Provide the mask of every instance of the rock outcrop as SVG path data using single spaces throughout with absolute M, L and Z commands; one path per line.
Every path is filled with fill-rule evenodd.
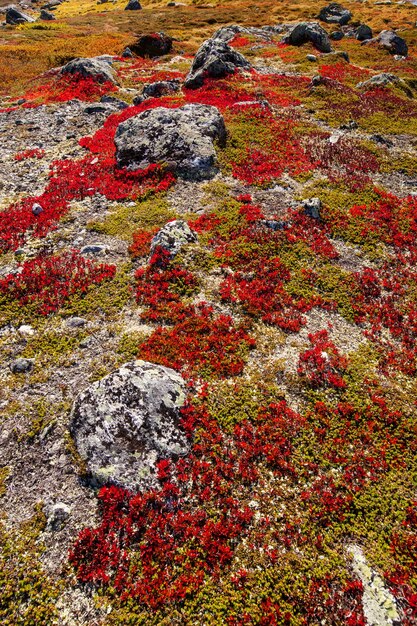
M 226 43 L 219 39 L 210 39 L 205 41 L 196 53 L 191 69 L 185 81 L 186 88 L 197 88 L 202 86 L 206 77 L 213 78 L 222 78 L 233 73 L 238 69 L 244 69 L 249 70 L 251 65 L 244 56 L 232 48 Z
M 169 254 L 170 258 L 172 258 L 180 251 L 182 247 L 188 243 L 195 243 L 197 240 L 197 236 L 195 232 L 191 230 L 187 223 L 182 220 L 175 220 L 168 223 L 153 237 L 151 244 L 151 256 L 157 248 L 161 248 Z
M 185 435 L 179 426 L 180 410 L 185 401 L 185 384 L 181 376 L 174 370 L 142 361 L 134 361 L 128 363 L 96 383 L 78 396 L 74 403 L 71 416 L 70 431 L 80 456 L 86 464 L 93 484 L 98 486 L 108 482 L 132 490 L 158 486 L 155 468 L 158 458 L 177 456 L 187 453 L 189 446 Z
M 35 21 L 34 19 L 21 11 L 21 10 L 14 6 L 9 6 L 11 7 L 7 7 L 5 15 L 6 17 L 6 23 L 10 25 L 16 25 Z
M 93 58 L 77 58 L 71 61 L 62 67 L 60 71 L 61 75 L 79 75 L 86 78 L 90 78 L 99 83 L 111 82 L 116 84 L 116 80 L 110 62 L 102 58 L 97 57 Z
M 316 49 L 324 53 L 328 53 L 332 51 L 330 41 L 327 32 L 316 22 L 302 22 L 293 26 L 283 38 L 282 42 L 290 45 L 299 46 L 309 42 L 313 44 Z
M 387 50 L 390 54 L 402 56 L 408 56 L 408 47 L 404 39 L 397 35 L 394 31 L 384 30 L 379 35 L 376 39 L 381 47 Z
M 352 17 L 352 13 L 348 10 L 343 7 L 337 3 L 333 2 L 321 9 L 318 18 L 326 23 L 337 24 L 341 26 L 346 25 L 350 21 Z
M 216 160 L 214 141 L 225 142 L 226 134 L 223 117 L 215 107 L 197 104 L 189 104 L 180 108 L 172 109 L 161 107 L 145 111 L 120 124 L 115 135 L 117 165 L 132 169 L 145 168 L 154 163 L 164 164 L 167 168 L 186 178 L 204 179 L 212 177 L 216 172 L 215 164 Z
M 144 98 L 153 97 L 160 97 L 171 94 L 177 92 L 180 88 L 180 82 L 176 79 L 165 81 L 159 81 L 146 85 L 143 90 L 142 95 Z

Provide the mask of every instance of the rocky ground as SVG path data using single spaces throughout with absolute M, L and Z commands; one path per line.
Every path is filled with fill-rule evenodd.
M 0 623 L 5 624 L 111 625 L 116 624 L 309 624 L 394 626 L 417 624 L 416 404 L 417 110 L 416 8 L 399 4 L 397 20 L 378 26 L 378 6 L 355 2 L 311 9 L 296 2 L 288 20 L 261 21 L 259 15 L 243 26 L 217 24 L 206 41 L 173 41 L 168 31 L 124 40 L 117 54 L 75 55 L 18 89 L 4 88 L 0 104 L 0 439 L 0 566 Z M 33 22 L 8 11 L 4 36 L 30 39 Z M 31 20 L 39 8 L 23 8 Z

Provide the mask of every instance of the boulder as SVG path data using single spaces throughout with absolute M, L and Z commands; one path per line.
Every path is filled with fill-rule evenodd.
M 402 56 L 408 56 L 408 47 L 404 39 L 397 35 L 394 31 L 384 30 L 378 35 L 377 40 L 381 48 L 388 50 L 390 54 Z
M 170 53 L 172 49 L 173 39 L 162 32 L 154 33 L 141 36 L 136 42 L 129 44 L 129 48 L 131 52 L 141 57 L 151 57 L 149 58 L 159 57 Z
M 352 16 L 351 12 L 343 7 L 337 3 L 333 2 L 321 9 L 321 10 L 318 16 L 319 19 L 327 23 L 338 24 L 342 26 L 347 24 L 351 20 Z
M 85 78 L 90 78 L 99 83 L 111 82 L 116 83 L 115 77 L 109 61 L 102 58 L 96 58 L 77 58 L 72 60 L 62 67 L 60 71 L 61 75 L 79 75 Z
M 293 26 L 282 40 L 286 44 L 298 46 L 308 43 L 312 43 L 317 50 L 324 53 L 328 53 L 332 51 L 330 41 L 326 31 L 316 22 L 302 22 Z
M 195 243 L 197 240 L 197 234 L 193 231 L 190 228 L 186 222 L 182 220 L 175 220 L 168 223 L 153 237 L 151 244 L 151 254 L 152 256 L 157 248 L 161 248 L 168 253 L 171 259 L 175 257 L 184 245 L 191 243 Z
M 211 178 L 217 171 L 215 167 L 216 157 L 214 141 L 225 142 L 226 134 L 224 120 L 216 107 L 198 104 L 188 104 L 180 108 L 172 109 L 160 107 L 142 112 L 119 125 L 115 135 L 117 165 L 131 169 L 145 168 L 154 163 L 160 163 L 184 178 L 201 179 Z
M 332 32 L 329 36 L 329 38 L 334 41 L 339 41 L 343 39 L 345 35 L 343 31 L 340 30 Z
M 39 19 L 43 21 L 51 21 L 56 19 L 54 15 L 48 11 L 44 9 L 42 9 L 40 13 Z
M 124 10 L 141 10 L 142 8 L 141 4 L 140 4 L 139 0 L 129 0 L 129 1 Z
M 7 7 L 5 16 L 6 18 L 6 23 L 10 25 L 15 25 L 22 24 L 28 22 L 34 22 L 35 20 L 31 17 L 22 12 L 21 10 L 14 6 L 9 6 L 11 7 Z
M 393 74 L 389 73 L 381 73 L 371 77 L 367 80 L 359 83 L 356 86 L 357 89 L 366 90 L 371 89 L 375 87 L 383 87 L 392 86 L 397 87 L 401 89 L 406 93 L 408 97 L 413 97 L 413 93 L 405 81 L 399 77 Z
M 249 70 L 251 65 L 244 56 L 232 48 L 226 43 L 220 40 L 214 39 L 209 39 L 204 42 L 196 53 L 191 69 L 185 81 L 186 88 L 197 88 L 202 86 L 206 77 L 215 78 L 222 78 L 233 73 L 238 69 L 244 69 Z
M 157 487 L 156 462 L 162 457 L 177 457 L 188 453 L 189 443 L 180 426 L 180 410 L 186 399 L 186 386 L 181 376 L 172 369 L 138 360 L 125 364 L 113 373 L 96 382 L 78 396 L 73 405 L 70 421 L 70 431 L 81 459 L 86 463 L 91 482 L 95 486 L 111 483 L 133 491 Z
M 355 36 L 358 41 L 362 41 L 369 40 L 373 38 L 373 32 L 371 28 L 367 25 L 366 24 L 362 24 L 356 29 Z
M 160 97 L 171 94 L 177 92 L 180 88 L 180 82 L 176 79 L 166 81 L 158 81 L 145 86 L 141 95 L 145 98 L 152 97 Z

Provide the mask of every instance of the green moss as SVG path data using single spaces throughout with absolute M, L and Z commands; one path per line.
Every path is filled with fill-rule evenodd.
M 138 349 L 141 343 L 145 341 L 148 336 L 149 335 L 142 332 L 136 331 L 131 332 L 122 334 L 119 340 L 117 351 L 121 356 L 121 362 L 125 362 L 137 359 Z
M 137 201 L 133 206 L 128 206 L 131 203 L 120 205 L 101 221 L 90 222 L 87 226 L 89 230 L 99 233 L 114 236 L 126 241 L 130 241 L 134 232 L 139 229 L 147 229 L 160 228 L 167 222 L 176 218 L 175 212 L 170 208 L 165 195 L 158 195 L 141 201 Z
M 17 529 L 8 531 L 3 523 L 0 523 L 0 587 L 2 591 L 0 597 L 0 621 L 3 626 L 34 626 L 40 624 L 44 626 L 56 625 L 58 616 L 56 606 L 56 602 L 61 592 L 61 584 L 52 581 L 45 573 L 40 562 L 42 551 L 42 546 L 39 542 L 40 533 L 45 529 L 46 519 L 42 511 L 42 506 L 39 504 L 32 518 L 21 524 Z

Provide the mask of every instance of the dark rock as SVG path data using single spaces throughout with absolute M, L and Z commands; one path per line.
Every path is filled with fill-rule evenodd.
M 372 30 L 369 26 L 365 24 L 361 24 L 356 30 L 355 36 L 358 41 L 363 41 L 372 39 L 373 35 L 373 31 Z
M 312 43 L 320 52 L 326 53 L 330 53 L 332 50 L 327 33 L 317 22 L 301 22 L 301 23 L 294 25 L 282 40 L 286 44 L 298 46 L 308 43 Z
M 133 361 L 126 364 L 113 373 L 98 381 L 78 396 L 73 406 L 70 423 L 70 431 L 81 458 L 86 462 L 93 484 L 98 486 L 109 482 L 131 490 L 135 490 L 159 486 L 156 474 L 156 463 L 160 457 L 177 457 L 188 452 L 189 444 L 179 425 L 180 409 L 184 405 L 186 386 L 181 376 L 174 370 L 142 361 Z
M 187 223 L 182 220 L 175 220 L 168 223 L 153 237 L 151 244 L 151 254 L 152 256 L 157 248 L 161 248 L 168 253 L 171 259 L 175 257 L 184 245 L 191 243 L 195 243 L 197 240 L 197 236 L 195 232 L 191 230 Z
M 107 103 L 95 102 L 97 103 L 92 103 L 87 105 L 84 109 L 84 113 L 88 115 L 101 114 L 103 113 L 109 115 L 120 109 L 113 104 Z
M 303 202 L 304 212 L 307 216 L 311 217 L 317 220 L 320 219 L 320 212 L 322 207 L 322 203 L 320 199 L 316 197 L 308 199 Z
M 213 141 L 225 142 L 226 134 L 223 117 L 215 107 L 198 104 L 188 104 L 180 108 L 170 109 L 161 107 L 145 111 L 120 124 L 115 135 L 116 155 L 118 166 L 132 169 L 145 168 L 154 163 L 161 163 L 173 171 L 186 178 L 206 179 L 212 177 L 217 171 L 215 167 L 216 155 Z
M 278 220 L 262 220 L 261 223 L 265 227 L 274 231 L 284 230 L 288 227 L 288 223 L 284 221 Z
M 161 32 L 141 36 L 137 41 L 129 45 L 131 52 L 141 57 L 159 57 L 170 53 L 172 49 L 173 39 Z
M 180 84 L 178 80 L 174 79 L 175 80 L 163 81 L 158 81 L 145 86 L 141 95 L 145 98 L 152 97 L 160 97 L 171 94 L 177 92 L 180 88 Z
M 133 58 L 133 54 L 129 47 L 126 47 L 121 54 L 122 58 Z
M 141 104 L 145 99 L 142 95 L 138 95 L 133 98 L 133 105 L 137 106 Z
M 408 54 L 408 47 L 404 39 L 397 35 L 394 31 L 384 30 L 379 35 L 376 39 L 379 43 L 380 47 L 387 50 L 392 54 L 406 57 Z
M 42 9 L 40 14 L 39 19 L 45 21 L 51 21 L 56 19 L 54 15 L 48 11 L 44 9 Z
M 339 41 L 343 39 L 345 35 L 343 32 L 344 31 L 335 31 L 329 35 L 329 38 L 334 41 Z
M 124 110 L 124 109 L 128 108 L 129 105 L 125 102 L 113 96 L 107 95 L 103 95 L 100 99 L 101 103 L 113 105 L 115 107 L 120 110 Z
M 44 210 L 42 206 L 38 203 L 34 203 L 32 206 L 32 211 L 33 215 L 37 216 L 41 214 L 43 211 Z
M 225 42 L 218 40 L 209 39 L 204 42 L 196 53 L 191 69 L 185 81 L 186 88 L 197 88 L 202 86 L 206 77 L 215 78 L 221 78 L 234 73 L 238 68 L 250 70 L 251 65 L 244 56 L 232 48 Z
M 358 124 L 357 122 L 353 120 L 350 120 L 345 124 L 340 125 L 340 129 L 343 130 L 349 130 L 347 131 L 355 130 L 358 128 Z
M 99 58 L 77 58 L 71 61 L 61 68 L 60 73 L 63 75 L 80 75 L 86 78 L 90 78 L 99 83 L 111 82 L 114 83 L 116 82 L 114 74 L 109 61 L 104 58 Z
M 338 24 L 342 26 L 347 24 L 351 20 L 352 16 L 351 12 L 343 7 L 337 3 L 333 2 L 321 9 L 318 18 L 322 21 L 329 23 Z
M 141 4 L 140 4 L 139 0 L 129 0 L 128 4 L 126 5 L 125 10 L 141 10 L 142 8 Z
M 312 54 L 309 54 L 305 57 L 311 62 L 317 62 L 317 56 Z
M 371 136 L 370 135 L 370 139 L 376 143 L 387 146 L 387 147 L 391 147 L 394 145 L 392 141 L 390 139 L 386 138 L 379 134 L 375 134 Z
M 28 16 L 16 7 L 15 6 L 11 6 L 6 8 L 6 23 L 10 25 L 16 25 L 36 21 L 32 17 Z
M 17 374 L 30 372 L 33 367 L 34 363 L 33 359 L 20 358 L 18 359 L 12 363 L 11 368 L 12 373 Z
M 97 255 L 106 252 L 106 248 L 104 245 L 100 244 L 91 244 L 93 245 L 88 245 L 83 247 L 81 250 L 81 254 L 88 254 Z

